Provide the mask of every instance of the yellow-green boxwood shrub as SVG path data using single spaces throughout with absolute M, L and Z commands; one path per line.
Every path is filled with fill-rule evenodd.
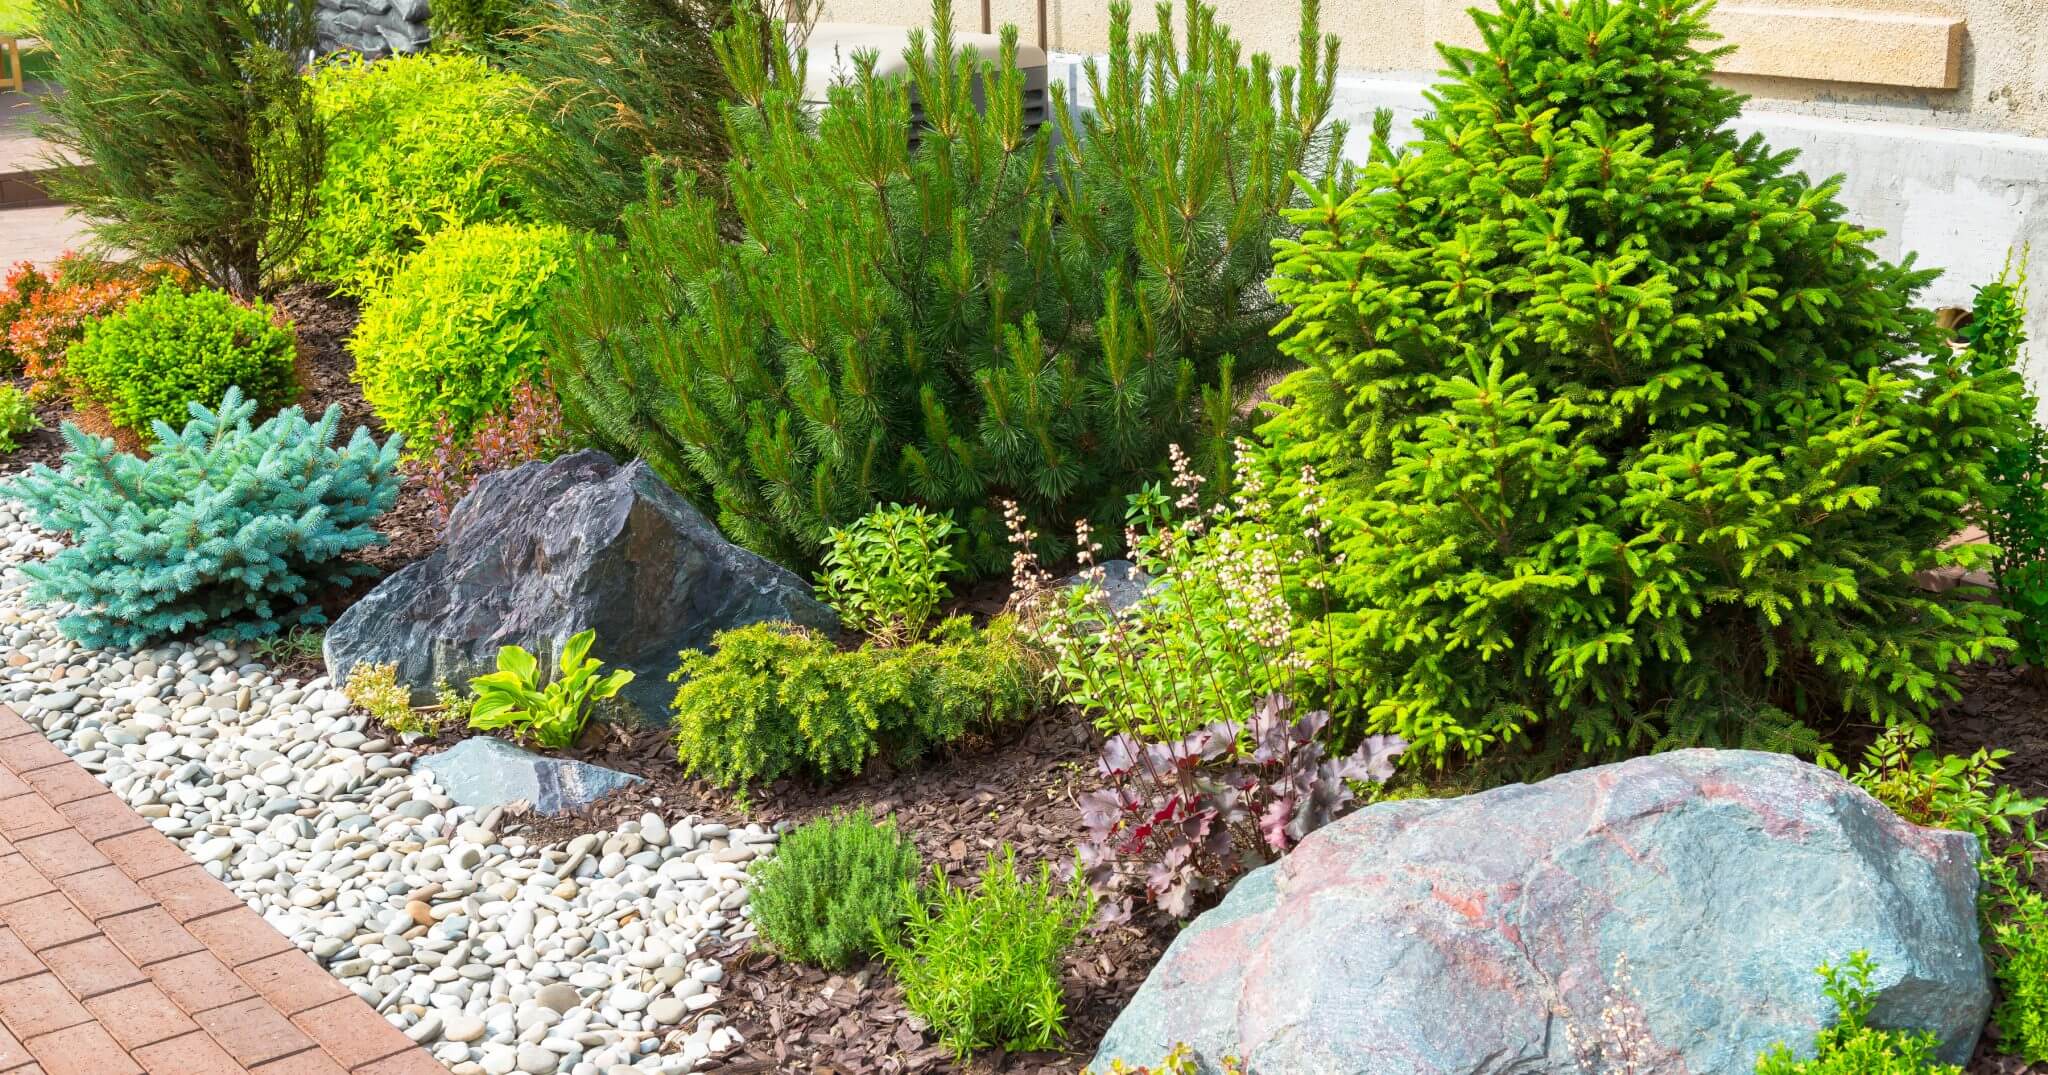
M 535 220 L 530 199 L 510 162 L 534 150 L 535 130 L 519 103 L 529 90 L 522 78 L 496 70 L 472 55 L 422 54 L 391 58 L 372 64 L 353 58 L 331 61 L 313 75 L 315 102 L 329 132 L 326 169 L 319 191 L 319 206 L 301 262 L 302 270 L 348 293 L 363 297 L 395 272 L 428 235 L 471 223 Z
M 187 291 L 165 284 L 117 312 L 86 325 L 83 338 L 66 353 L 67 374 L 87 402 L 101 404 L 116 427 L 147 434 L 156 421 L 180 429 L 190 417 L 187 404 L 196 401 L 209 406 L 219 401 L 229 387 L 239 387 L 264 415 L 287 403 L 295 391 L 295 336 L 269 305 L 260 302 L 246 305 L 226 293 L 210 289 Z
M 545 360 L 539 342 L 541 315 L 555 283 L 572 267 L 578 237 L 561 227 L 483 224 L 435 234 L 364 306 L 362 319 L 349 344 L 365 397 L 388 427 L 405 436 L 408 451 L 416 455 L 429 449 L 440 422 L 458 445 L 465 442 L 480 419 L 511 404 L 515 388 L 538 378 Z

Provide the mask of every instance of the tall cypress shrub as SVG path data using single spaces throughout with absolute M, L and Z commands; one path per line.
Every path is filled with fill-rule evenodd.
M 1305 366 L 1280 387 L 1284 406 L 1266 428 L 1289 463 L 1317 467 L 1344 557 L 1334 590 L 1343 607 L 1326 634 L 1353 729 L 1399 732 L 1417 753 L 1477 752 L 1514 739 L 1594 752 L 1700 743 L 1818 749 L 1817 723 L 1845 713 L 1886 722 L 1914 719 L 1955 693 L 1956 666 L 2010 645 L 2001 609 L 1919 587 L 1919 572 L 1985 562 L 1985 546 L 1944 547 L 1979 496 L 2019 380 L 2009 371 L 1971 371 L 1913 299 L 1934 274 L 1881 259 L 1836 199 L 1840 180 L 1810 181 L 1786 154 L 1727 129 L 1743 99 L 1712 83 L 1706 0 L 1503 0 L 1498 14 L 1475 12 L 1485 50 L 1443 49 L 1448 66 L 1417 144 L 1399 152 L 1380 141 L 1352 193 L 1324 192 L 1279 256 L 1274 289 L 1291 307 L 1285 348 Z
M 1168 443 L 1218 442 L 1234 416 L 1231 376 L 1273 367 L 1279 309 L 1264 288 L 1284 209 L 1300 197 L 1290 174 L 1329 175 L 1341 131 L 1326 123 L 1336 44 L 1317 35 L 1314 3 L 1303 4 L 1300 66 L 1276 70 L 1263 55 L 1246 59 L 1207 7 L 1190 2 L 1178 42 L 1169 20 L 1155 33 L 1132 35 L 1128 4 L 1113 4 L 1108 64 L 1087 68 L 1096 111 L 1076 124 L 1054 92 L 1060 131 L 1027 132 L 1012 29 L 992 66 L 954 43 L 949 5 L 938 2 L 932 32 L 913 37 L 906 80 L 877 78 L 870 55 L 815 118 L 801 99 L 801 66 L 756 19 L 744 19 L 720 36 L 721 57 L 740 101 L 727 109 L 729 211 L 711 196 L 687 190 L 673 207 L 654 199 L 630 216 L 620 257 L 588 269 L 557 310 L 553 377 L 571 421 L 712 505 L 727 536 L 786 563 L 813 564 L 828 534 L 889 501 L 954 512 L 974 567 L 994 571 L 1009 560 L 997 501 L 1017 500 L 1045 534 L 1061 533 L 1076 515 L 1121 518 L 1124 493 L 1164 469 Z
M 37 32 L 52 47 L 54 79 L 64 90 L 42 102 L 48 118 L 38 132 L 54 147 L 55 193 L 91 221 L 96 237 L 110 246 L 183 267 L 208 284 L 247 299 L 269 287 L 305 240 L 324 160 L 324 133 L 299 67 L 314 47 L 313 0 L 40 0 Z

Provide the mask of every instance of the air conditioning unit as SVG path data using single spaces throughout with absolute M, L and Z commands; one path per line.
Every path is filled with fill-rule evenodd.
M 864 50 L 876 52 L 876 76 L 908 75 L 908 68 L 902 56 L 909 45 L 909 27 L 870 24 L 817 22 L 804 42 L 808 53 L 804 99 L 815 107 L 823 108 L 831 85 L 856 75 L 855 56 Z M 1020 41 L 1015 52 L 1017 66 L 1023 74 L 1023 123 L 1028 134 L 1051 122 L 1047 57 L 1045 49 Z M 1001 61 L 1001 40 L 997 34 L 955 32 L 955 48 L 971 48 L 991 64 Z M 922 112 L 914 84 L 911 88 L 911 142 L 914 149 L 922 123 Z M 974 87 L 977 107 L 985 107 L 984 87 L 978 80 Z

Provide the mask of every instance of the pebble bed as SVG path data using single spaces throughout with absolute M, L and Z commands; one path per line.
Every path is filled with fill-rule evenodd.
M 297 945 L 458 1075 L 614 1075 L 711 1069 L 742 1042 L 716 1011 L 724 969 L 699 953 L 754 935 L 745 913 L 747 865 L 774 847 L 774 834 L 759 827 L 645 815 L 636 823 L 543 849 L 498 831 L 499 811 L 479 812 L 451 803 L 401 743 L 382 738 L 327 680 L 283 681 L 229 645 L 171 644 L 133 653 L 85 650 L 58 632 L 58 610 L 30 605 L 18 564 L 58 549 L 12 502 L 0 503 L 0 700 L 20 712 Z

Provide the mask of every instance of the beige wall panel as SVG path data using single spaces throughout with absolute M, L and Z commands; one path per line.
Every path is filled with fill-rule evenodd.
M 2048 136 L 2048 0 L 1745 0 L 1720 14 L 1716 24 L 1747 39 L 1752 55 L 1731 59 L 1725 82 L 1771 106 L 1828 117 L 1956 127 Z M 1436 40 L 1474 41 L 1464 0 L 1323 0 L 1323 28 L 1342 37 L 1342 65 L 1353 73 L 1421 75 L 1441 66 L 1430 44 Z M 1248 47 L 1290 61 L 1297 53 L 1297 4 L 1289 0 L 1215 0 L 1221 17 Z M 1049 45 L 1060 52 L 1097 53 L 1106 48 L 1106 0 L 1047 0 Z M 913 24 L 929 19 L 929 0 L 825 0 L 828 19 Z M 1029 0 L 993 0 L 995 22 L 1015 23 L 1032 35 L 1036 6 Z M 1897 59 L 1869 55 L 1873 33 L 1913 42 Z M 980 4 L 967 0 L 955 11 L 962 28 L 978 29 Z M 1963 24 L 1939 45 L 1925 45 L 1953 20 Z M 1152 26 L 1151 5 L 1139 2 L 1137 22 Z M 1908 16 L 1908 22 L 1886 25 L 1885 15 Z

